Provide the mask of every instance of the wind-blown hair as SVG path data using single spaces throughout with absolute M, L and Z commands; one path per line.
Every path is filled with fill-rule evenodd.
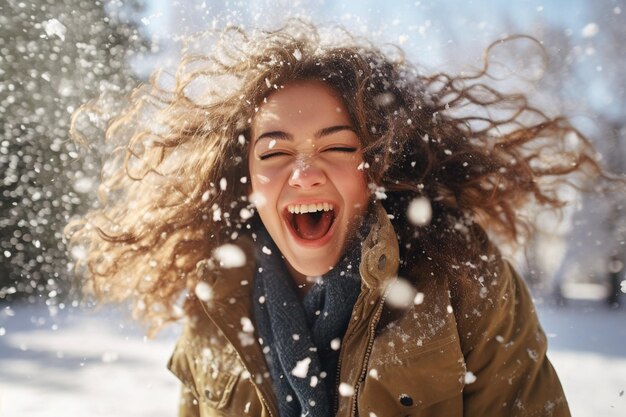
M 73 244 L 83 246 L 85 255 L 79 262 L 87 279 L 86 289 L 94 293 L 98 299 L 115 301 L 133 299 L 135 315 L 149 319 L 156 329 L 181 314 L 176 308 L 180 295 L 196 286 L 198 262 L 210 257 L 214 249 L 246 232 L 254 206 L 248 201 L 249 187 L 247 164 L 250 122 L 265 97 L 294 80 L 322 79 L 342 96 L 364 149 L 365 166 L 373 196 L 388 197 L 382 201 L 391 215 L 401 242 L 416 241 L 425 255 L 449 262 L 463 248 L 469 258 L 472 246 L 452 242 L 468 222 L 475 221 L 503 242 L 513 243 L 532 232 L 532 225 L 518 213 L 527 202 L 558 210 L 564 203 L 557 192 L 564 183 L 579 187 L 582 180 L 601 173 L 589 143 L 564 117 L 551 117 L 529 104 L 526 95 L 499 91 L 488 85 L 488 64 L 471 76 L 455 76 L 444 73 L 422 75 L 406 61 L 398 48 L 392 58 L 370 43 L 335 28 L 329 35 L 310 24 L 292 20 L 279 30 L 246 32 L 234 26 L 195 43 L 209 45 L 209 52 L 186 50 L 171 86 L 163 86 L 165 77 L 156 75 L 132 94 L 129 107 L 107 124 L 106 141 L 116 146 L 104 165 L 99 193 L 100 207 L 69 224 L 66 230 Z M 417 196 L 427 197 L 433 208 L 432 221 L 424 227 L 411 226 L 406 217 L 406 206 Z M 97 102 L 85 106 L 74 115 L 73 134 L 78 141 L 82 137 L 76 121 L 99 106 Z

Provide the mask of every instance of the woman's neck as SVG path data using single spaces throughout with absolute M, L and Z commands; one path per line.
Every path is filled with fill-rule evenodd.
M 296 270 L 285 260 L 285 263 L 288 271 L 296 286 L 297 293 L 300 299 L 302 300 L 309 290 L 312 284 L 310 281 L 310 278 Z

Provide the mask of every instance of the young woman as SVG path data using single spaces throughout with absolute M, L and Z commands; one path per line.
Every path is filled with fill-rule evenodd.
M 401 58 L 392 59 L 370 44 L 336 31 L 327 43 L 315 27 L 292 21 L 279 31 L 247 33 L 235 28 L 226 29 L 207 54 L 186 54 L 170 90 L 160 86 L 159 78 L 136 92 L 126 112 L 109 123 L 106 137 L 118 146 L 103 169 L 102 206 L 69 226 L 72 241 L 87 247 L 84 265 L 90 289 L 102 300 L 133 299 L 136 316 L 149 319 L 155 330 L 184 315 L 185 327 L 168 367 L 183 382 L 180 416 L 566 416 L 570 414 L 557 376 L 546 356 L 546 341 L 525 284 L 487 236 L 486 229 L 503 244 L 513 244 L 533 230 L 518 212 L 527 202 L 559 209 L 559 187 L 600 173 L 589 144 L 564 118 L 551 118 L 528 104 L 525 95 L 502 93 L 480 82 L 488 68 L 473 77 L 423 76 Z M 93 109 L 92 105 L 76 115 L 75 126 Z

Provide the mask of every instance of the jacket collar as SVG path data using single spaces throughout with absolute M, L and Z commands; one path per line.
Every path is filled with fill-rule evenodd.
M 380 202 L 374 203 L 374 222 L 362 246 L 360 268 L 361 279 L 367 288 L 374 290 L 381 288 L 389 279 L 394 278 L 397 274 L 399 263 L 399 247 L 397 237 L 394 228 L 390 221 L 387 213 Z

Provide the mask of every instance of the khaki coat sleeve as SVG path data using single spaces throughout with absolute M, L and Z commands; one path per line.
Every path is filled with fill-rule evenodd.
M 569 417 L 570 413 L 562 388 L 556 373 L 546 355 L 547 343 L 545 334 L 539 323 L 529 291 L 524 282 L 510 264 L 502 259 L 498 251 L 490 245 L 491 256 L 482 256 L 483 267 L 477 264 L 467 278 L 450 285 L 461 343 L 467 369 L 463 396 L 464 404 L 464 416 L 475 417 L 487 416 L 518 417 L 544 416 L 557 417 Z
M 192 367 L 187 354 L 187 348 L 190 342 L 190 330 L 188 325 L 186 325 L 171 357 L 166 367 L 182 382 L 178 413 L 178 417 L 200 417 L 198 398 L 194 388 Z
M 183 384 L 181 388 L 181 392 L 178 411 L 179 409 L 178 416 L 181 417 L 200 417 L 199 408 L 199 404 L 197 400 L 189 388 L 188 388 Z

